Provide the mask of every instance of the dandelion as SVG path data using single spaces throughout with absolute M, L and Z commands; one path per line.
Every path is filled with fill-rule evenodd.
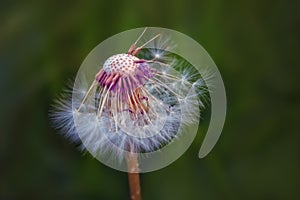
M 109 153 L 110 159 L 121 160 L 127 160 L 127 170 L 129 174 L 129 182 L 132 199 L 141 199 L 138 157 L 139 153 L 156 151 L 171 142 L 178 137 L 179 126 L 199 123 L 197 108 L 204 107 L 207 91 L 204 80 L 196 70 L 186 62 L 181 62 L 179 56 L 171 54 L 168 50 L 172 45 L 166 40 L 159 42 L 164 37 L 160 34 L 155 35 L 141 45 L 137 45 L 146 31 L 146 28 L 131 46 L 127 52 L 114 55 L 107 58 L 102 67 L 95 75 L 93 82 L 88 88 L 84 75 L 80 73 L 75 87 L 68 91 L 57 101 L 51 114 L 55 126 L 63 131 L 66 136 L 72 141 L 79 145 L 82 150 L 87 150 L 94 156 Z M 155 43 L 155 48 L 145 48 L 149 43 Z

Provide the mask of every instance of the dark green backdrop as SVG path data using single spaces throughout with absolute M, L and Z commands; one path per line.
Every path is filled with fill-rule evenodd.
M 98 44 L 110 36 L 125 30 L 138 27 L 153 26 L 170 28 L 187 34 L 204 46 L 216 63 L 223 77 L 228 97 L 228 112 L 225 127 L 218 144 L 208 156 L 200 161 L 197 156 L 202 136 L 198 135 L 194 143 L 180 159 L 162 170 L 142 175 L 142 189 L 144 200 L 169 199 L 175 200 L 210 199 L 300 199 L 300 137 L 298 128 L 300 116 L 299 102 L 300 98 L 299 69 L 300 32 L 299 1 L 219 0 L 191 1 L 184 0 L 164 1 L 79 1 L 52 1 L 2 1 L 0 8 L 0 84 L 1 91 L 0 106 L 0 157 L 0 199 L 128 199 L 127 174 L 108 168 L 89 156 L 81 155 L 70 143 L 49 126 L 48 111 L 53 98 L 59 93 L 65 84 L 66 80 L 74 76 L 85 56 Z M 199 127 L 204 130 L 207 120 Z

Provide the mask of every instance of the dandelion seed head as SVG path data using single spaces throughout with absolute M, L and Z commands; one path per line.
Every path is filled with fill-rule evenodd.
M 57 127 L 62 129 L 71 140 L 81 141 L 83 146 L 93 155 L 96 157 L 106 154 L 113 155 L 113 159 L 121 160 L 125 159 L 124 151 L 137 153 L 148 152 L 153 152 L 172 142 L 175 138 L 179 138 L 182 133 L 181 126 L 198 123 L 199 115 L 198 108 L 204 104 L 198 99 L 198 95 L 204 93 L 203 88 L 204 82 L 199 79 L 194 71 L 179 62 L 177 57 L 169 53 L 170 45 L 165 41 L 158 44 L 152 37 L 152 41 L 158 49 L 152 48 L 143 57 L 143 52 L 136 54 L 141 50 L 133 45 L 127 53 L 116 54 L 106 58 L 104 64 L 95 75 L 95 78 L 91 84 L 84 78 L 84 74 L 78 74 L 78 75 L 71 92 L 72 95 L 65 98 L 65 100 L 57 104 L 58 109 L 53 116 L 55 122 Z

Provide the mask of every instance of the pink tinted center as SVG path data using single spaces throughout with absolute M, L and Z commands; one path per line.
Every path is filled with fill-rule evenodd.
M 132 74 L 137 67 L 137 63 L 134 62 L 139 60 L 139 58 L 129 54 L 118 54 L 110 57 L 106 60 L 103 67 L 104 71 L 110 74 L 113 73 L 118 73 L 122 75 L 127 75 Z

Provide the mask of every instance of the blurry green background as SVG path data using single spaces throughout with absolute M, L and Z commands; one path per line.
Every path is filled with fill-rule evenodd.
M 143 200 L 152 199 L 196 200 L 207 199 L 300 199 L 300 137 L 298 128 L 300 116 L 300 87 L 299 78 L 300 28 L 299 1 L 219 0 L 191 1 L 184 0 L 164 1 L 53 1 L 36 1 L 23 2 L 19 1 L 2 1 L 0 8 L 0 84 L 1 91 L 0 106 L 0 199 L 129 199 L 127 179 L 127 174 L 110 169 L 91 157 L 83 155 L 49 125 L 48 112 L 51 103 L 65 85 L 67 79 L 74 77 L 82 61 L 93 48 L 108 37 L 125 30 L 138 27 L 155 26 L 173 29 L 185 33 L 200 43 L 209 53 L 216 63 L 223 77 L 228 97 L 228 112 L 225 126 L 221 137 L 213 151 L 205 158 L 200 160 L 197 156 L 203 135 L 199 134 L 191 147 L 181 158 L 169 166 L 158 171 L 141 175 Z M 209 123 L 204 120 L 203 127 Z M 200 124 L 200 130 L 204 129 Z

